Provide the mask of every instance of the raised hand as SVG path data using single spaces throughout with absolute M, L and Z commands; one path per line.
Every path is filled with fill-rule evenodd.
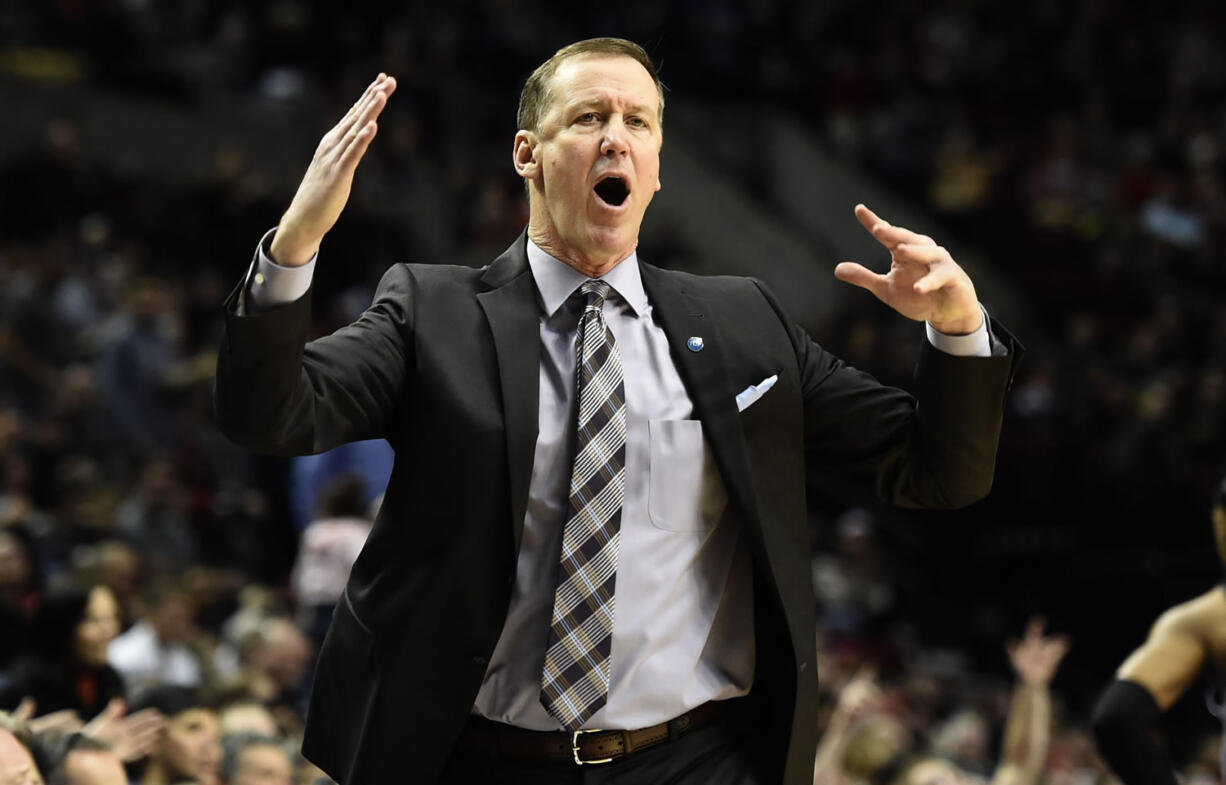
M 880 710 L 883 700 L 881 689 L 876 685 L 876 669 L 870 665 L 864 665 L 842 689 L 838 698 L 835 712 L 848 722 L 855 722 Z
M 1006 648 L 1014 670 L 1021 682 L 1026 685 L 1045 687 L 1049 684 L 1060 662 L 1069 649 L 1069 640 L 1065 637 L 1045 637 L 1043 633 L 1044 623 L 1042 619 L 1032 618 L 1028 623 L 1023 640 L 1011 642 Z
M 119 758 L 126 763 L 142 759 L 150 754 L 160 741 L 162 731 L 166 723 L 165 718 L 158 710 L 150 708 L 127 715 L 124 702 L 118 698 L 110 701 L 103 711 L 83 728 L 84 734 L 108 743 Z
M 875 273 L 856 262 L 843 262 L 836 266 L 834 275 L 841 280 L 866 289 L 899 313 L 911 319 L 930 322 L 939 332 L 951 335 L 971 334 L 981 326 L 983 317 L 973 285 L 969 277 L 944 248 L 938 245 L 932 238 L 888 223 L 862 204 L 855 206 L 855 216 L 875 239 L 890 251 L 891 267 L 886 274 Z
M 377 132 L 377 119 L 396 87 L 396 79 L 385 74 L 380 74 L 336 126 L 324 135 L 289 207 L 282 217 L 270 248 L 273 261 L 286 266 L 298 266 L 307 263 L 317 251 L 324 235 L 333 227 L 349 198 L 355 170 Z

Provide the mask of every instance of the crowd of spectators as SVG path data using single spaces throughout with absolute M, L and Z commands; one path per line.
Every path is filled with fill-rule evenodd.
M 871 781 L 876 764 L 930 748 L 968 770 L 990 776 L 1010 706 L 1009 662 L 1000 645 L 1030 610 L 1045 609 L 1077 642 L 1056 684 L 1046 783 L 1107 783 L 1085 728 L 1089 699 L 1161 606 L 1205 588 L 1215 570 L 1204 514 L 1226 443 L 1226 198 L 1224 194 L 1226 58 L 1219 51 L 1226 9 L 1209 0 L 1150 4 L 1036 2 L 987 7 L 967 1 L 816 4 L 779 0 L 625 4 L 544 12 L 537 4 L 471 0 L 449 4 L 365 3 L 339 9 L 299 1 L 97 2 L 0 3 L 0 78 L 138 95 L 203 113 L 218 95 L 324 108 L 327 119 L 377 70 L 395 73 L 401 85 L 334 243 L 353 263 L 319 266 L 315 330 L 324 333 L 355 316 L 384 267 L 399 258 L 479 258 L 506 245 L 525 220 L 522 189 L 506 159 L 518 85 L 545 52 L 582 35 L 608 32 L 641 40 L 660 60 L 669 89 L 699 101 L 780 104 L 805 121 L 830 149 L 931 212 L 942 229 L 975 246 L 1022 297 L 1037 329 L 1013 396 L 993 497 L 943 528 L 842 499 L 816 499 L 814 579 L 823 631 L 822 679 L 833 723 L 848 730 L 842 776 Z M 0 154 L 0 696 L 45 739 L 57 766 L 102 752 L 68 739 L 83 735 L 105 741 L 136 781 L 234 782 L 247 757 L 307 783 L 319 774 L 288 754 L 300 732 L 309 667 L 354 548 L 362 541 L 390 457 L 376 445 L 328 462 L 289 462 L 245 454 L 222 438 L 210 420 L 210 384 L 224 298 L 296 185 L 270 178 L 240 150 L 220 144 L 207 181 L 167 181 L 83 152 L 81 129 L 69 112 L 21 149 Z M 915 333 L 855 299 L 823 319 L 822 343 L 857 365 L 905 385 Z M 1068 602 L 1067 592 L 1104 583 L 1133 620 L 1103 632 L 1101 608 Z M 1192 772 L 1216 770 L 1194 722 L 1181 750 Z M 730 162 L 755 198 L 770 199 L 750 156 Z M 315 127 L 291 143 L 310 155 Z M 967 585 L 995 587 L 966 598 Z

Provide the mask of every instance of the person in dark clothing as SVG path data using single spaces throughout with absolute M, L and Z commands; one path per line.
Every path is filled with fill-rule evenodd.
M 9 682 L 0 694 L 0 708 L 13 709 L 24 699 L 33 699 L 37 715 L 64 710 L 74 711 L 84 720 L 97 716 L 112 699 L 125 697 L 123 678 L 107 664 L 107 647 L 120 631 L 118 603 L 110 589 L 100 584 L 87 588 L 71 588 L 50 593 L 43 598 L 33 624 L 30 654 L 13 668 Z
M 1204 671 L 1226 675 L 1226 581 L 1199 596 L 1170 608 L 1161 614 L 1152 627 L 1146 642 L 1129 656 L 1117 670 L 1115 679 L 1102 694 L 1094 710 L 1093 725 L 1099 752 L 1126 785 L 1175 785 L 1176 779 L 1169 752 L 1157 727 L 1162 714 L 1168 710 Z M 1226 477 L 1218 485 L 1212 507 L 1212 523 L 1219 557 L 1226 566 Z

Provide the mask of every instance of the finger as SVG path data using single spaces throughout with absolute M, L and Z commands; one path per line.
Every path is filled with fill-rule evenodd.
M 946 260 L 953 261 L 945 248 L 935 245 L 919 245 L 911 243 L 901 243 L 894 246 L 891 250 L 892 259 L 900 262 L 924 265 L 932 265 Z
M 863 227 L 871 233 L 876 226 L 880 224 L 889 225 L 869 208 L 862 203 L 858 203 L 854 209 L 854 214 Z
M 23 698 L 17 707 L 13 712 L 13 717 L 20 722 L 28 722 L 34 715 L 36 708 L 36 701 L 31 697 L 28 696 Z
M 127 717 L 127 721 L 131 723 L 140 723 L 161 722 L 164 718 L 160 711 L 155 708 L 147 708 L 134 713 Z
M 343 159 L 352 160 L 350 155 L 355 141 L 361 135 L 373 136 L 373 131 L 370 127 L 386 105 L 386 95 L 381 92 L 376 92 L 355 123 L 349 129 L 335 148 L 338 162 Z M 355 160 L 352 165 L 357 165 Z M 365 142 L 369 144 L 369 138 Z
M 880 299 L 888 283 L 885 276 L 873 272 L 856 262 L 843 262 L 836 266 L 834 273 L 839 280 L 868 290 Z
M 855 210 L 856 217 L 864 228 L 882 245 L 891 250 L 900 243 L 908 243 L 920 246 L 936 244 L 931 237 L 917 233 L 903 227 L 893 226 L 864 205 L 858 204 Z
M 395 78 L 381 74 L 379 79 L 371 85 L 340 121 L 324 138 L 324 147 L 334 149 L 339 146 L 342 150 L 347 146 L 354 133 L 381 112 L 387 99 L 394 91 L 397 84 Z
M 342 118 L 342 122 L 356 117 L 360 109 L 373 93 L 377 89 L 388 79 L 386 74 L 380 73 L 367 87 L 359 97 L 355 100 L 346 113 Z
M 926 294 L 940 290 L 952 282 L 957 272 L 951 265 L 939 263 L 931 266 L 928 273 L 922 277 L 913 284 L 914 291 L 920 294 Z M 1027 636 L 1032 635 L 1028 629 Z M 1041 637 L 1041 626 L 1039 634 Z
M 146 711 L 135 714 L 129 717 L 125 720 L 125 727 L 128 731 L 133 733 L 156 732 L 162 728 L 165 724 L 165 719 L 157 710 L 150 713 Z
M 1032 617 L 1028 620 L 1026 633 L 1027 637 L 1042 638 L 1045 625 L 1045 618 L 1041 616 L 1037 615 Z
M 350 172 L 354 171 L 367 150 L 377 131 L 377 123 L 372 121 L 355 135 L 348 147 L 341 156 L 337 164 L 344 170 Z
M 857 670 L 853 677 L 853 681 L 875 681 L 877 674 L 877 668 L 875 664 L 871 662 L 865 662 Z
M 875 239 L 884 246 L 892 250 L 898 245 L 904 243 L 916 246 L 936 246 L 935 241 L 929 236 L 918 233 L 904 227 L 893 226 L 888 225 L 880 225 L 872 232 Z
M 123 714 L 124 706 L 122 699 L 116 698 L 108 702 L 102 711 L 87 723 L 86 728 L 86 732 L 99 732 L 108 727 Z

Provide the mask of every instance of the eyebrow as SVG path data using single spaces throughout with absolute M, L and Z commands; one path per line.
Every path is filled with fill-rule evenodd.
M 571 112 L 583 109 L 610 103 L 606 98 L 597 98 L 584 99 L 567 105 L 567 110 Z M 628 112 L 633 113 L 649 114 L 653 111 L 648 106 L 640 103 L 633 103 L 628 108 Z

